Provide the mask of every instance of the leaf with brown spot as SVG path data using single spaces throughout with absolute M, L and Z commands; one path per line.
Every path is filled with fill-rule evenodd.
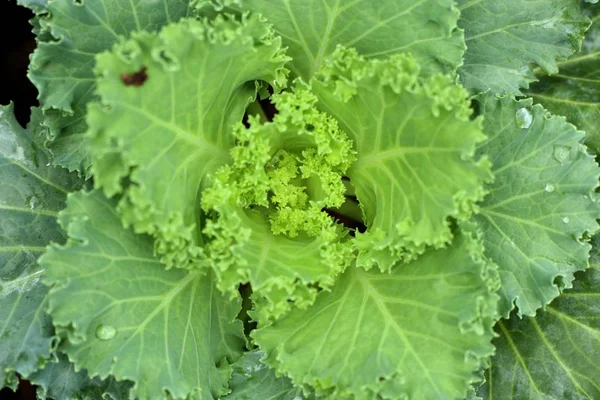
M 126 86 L 134 86 L 139 87 L 143 85 L 148 78 L 147 72 L 147 67 L 143 66 L 139 71 L 131 74 L 123 73 L 120 74 L 121 79 Z

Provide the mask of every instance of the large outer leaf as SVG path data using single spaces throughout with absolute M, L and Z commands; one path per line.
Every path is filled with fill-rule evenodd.
M 589 19 L 581 13 L 578 0 L 458 0 L 461 11 L 459 26 L 465 30 L 465 39 L 467 46 L 464 64 L 459 71 L 465 86 L 470 90 L 476 93 L 490 90 L 495 93 L 508 92 L 518 94 L 521 88 L 526 88 L 535 78 L 531 68 L 531 64 L 537 64 L 547 73 L 553 74 L 559 71 L 555 60 L 564 60 L 580 48 L 584 33 L 589 25 Z
M 486 373 L 486 383 L 479 391 L 485 398 L 502 400 L 507 399 L 581 400 L 600 398 L 600 301 L 600 270 L 594 268 L 578 275 L 571 290 L 567 290 L 543 311 L 538 313 L 535 318 L 528 317 L 521 319 L 513 315 L 510 320 L 499 322 L 496 329 L 500 337 L 493 341 L 497 348 L 496 354 L 492 359 L 492 367 Z
M 21 128 L 15 119 L 12 106 L 0 106 L 0 387 L 8 384 L 14 388 L 16 384 L 14 371 L 28 377 L 49 355 L 53 331 L 50 319 L 45 311 L 47 289 L 39 283 L 43 271 L 36 261 L 49 242 L 64 242 L 65 236 L 56 221 L 59 210 L 64 208 L 67 192 L 80 185 L 77 177 L 59 168 L 47 167 L 48 156 L 33 139 L 31 132 Z M 32 124 L 39 122 L 39 112 L 35 110 Z
M 37 398 L 43 400 L 49 399 L 62 400 L 66 399 L 71 400 L 93 400 L 97 399 L 110 400 L 128 400 L 132 383 L 127 381 L 117 382 L 114 377 L 110 376 L 104 380 L 88 377 L 87 372 L 84 368 L 76 372 L 72 363 L 68 361 L 66 355 L 59 353 L 55 359 L 46 363 L 42 369 L 31 374 L 27 379 L 33 384 L 37 386 Z
M 313 397 L 304 397 L 302 389 L 296 388 L 288 378 L 276 376 L 274 370 L 260 360 L 264 357 L 264 352 L 256 350 L 244 354 L 237 362 L 232 365 L 233 369 L 233 373 L 230 382 L 231 393 L 223 398 L 223 400 L 253 400 L 260 399 L 283 400 L 297 400 L 310 399 Z
M 261 17 L 255 15 L 238 21 L 219 18 L 212 22 L 187 19 L 164 28 L 158 36 L 145 33 L 133 35 L 133 39 L 98 57 L 98 91 L 103 104 L 95 103 L 90 107 L 88 120 L 93 143 L 94 164 L 92 168 L 97 186 L 110 196 L 125 189 L 126 194 L 119 208 L 125 221 L 132 224 L 137 231 L 153 234 L 158 238 L 157 247 L 168 266 L 188 267 L 188 261 L 197 257 L 202 250 L 194 246 L 200 244 L 199 218 L 200 190 L 207 185 L 207 176 L 230 160 L 228 151 L 233 145 L 232 124 L 241 121 L 246 107 L 256 96 L 256 80 L 267 81 L 276 86 L 285 82 L 282 66 L 287 59 L 282 53 L 279 41 Z M 127 84 L 125 74 L 139 73 L 148 76 L 142 85 Z M 121 188 L 121 179 L 129 174 L 131 186 Z
M 329 391 L 330 398 L 339 399 L 354 395 L 356 399 L 372 399 L 377 394 L 386 399 L 436 399 L 464 397 L 477 370 L 492 351 L 492 326 L 495 321 L 497 296 L 491 292 L 497 285 L 495 270 L 480 259 L 481 248 L 468 234 L 459 234 L 449 248 L 429 251 L 411 263 L 399 266 L 388 274 L 351 267 L 346 271 L 332 292 L 320 292 L 314 305 L 306 310 L 294 310 L 280 320 L 258 330 L 252 335 L 257 343 L 268 355 L 267 362 L 289 376 L 295 384 L 310 384 L 322 392 Z
M 558 63 L 560 71 L 557 75 L 547 76 L 540 71 L 538 75 L 540 82 L 532 85 L 527 94 L 533 97 L 534 101 L 540 103 L 554 114 L 566 116 L 568 121 L 574 124 L 580 129 L 586 132 L 586 143 L 597 152 L 600 150 L 600 5 L 587 5 L 588 12 L 593 21 L 592 28 L 587 32 L 582 51 L 566 61 Z
M 234 320 L 240 308 L 240 301 L 227 301 L 214 286 L 212 276 L 178 269 L 166 270 L 153 255 L 151 238 L 123 228 L 115 208 L 115 201 L 107 200 L 99 191 L 88 193 L 79 192 L 69 196 L 67 209 L 61 215 L 61 224 L 67 228 L 70 239 L 65 246 L 53 245 L 40 260 L 40 264 L 47 269 L 45 283 L 51 286 L 49 297 L 49 312 L 58 331 L 66 340 L 61 343 L 60 350 L 65 352 L 78 368 L 86 368 L 91 376 L 98 376 L 103 379 L 112 373 L 118 380 L 128 379 L 136 383 L 133 393 L 143 399 L 162 399 L 166 390 L 174 399 L 181 399 L 197 391 L 196 398 L 209 399 L 227 393 L 227 381 L 231 370 L 228 364 L 239 357 L 244 344 L 241 322 Z
M 38 45 L 32 57 L 28 75 L 38 89 L 40 103 L 45 111 L 46 119 L 44 123 L 50 127 L 50 135 L 48 145 L 53 154 L 53 162 L 66 167 L 83 171 L 89 164 L 89 156 L 86 151 L 86 144 L 82 133 L 86 131 L 85 116 L 87 103 L 94 98 L 94 73 L 95 55 L 110 48 L 133 31 L 138 30 L 154 31 L 171 21 L 175 21 L 191 13 L 187 0 L 140 1 L 134 2 L 127 0 L 89 0 L 80 2 L 73 0 L 55 0 L 46 5 L 49 17 L 40 19 L 41 25 L 45 32 L 38 40 Z M 28 7 L 37 2 L 27 1 Z
M 560 289 L 571 287 L 574 272 L 587 267 L 590 245 L 581 240 L 584 233 L 597 231 L 596 219 L 600 217 L 600 206 L 595 200 L 594 190 L 597 186 L 600 169 L 581 143 L 584 135 L 562 117 L 551 116 L 539 105 L 532 106 L 531 99 L 516 101 L 509 96 L 497 99 L 490 95 L 477 97 L 484 118 L 484 130 L 490 139 L 479 147 L 479 151 L 489 156 L 493 163 L 495 182 L 489 187 L 490 193 L 482 204 L 477 220 L 484 233 L 484 243 L 488 256 L 498 264 L 502 282 L 500 311 L 506 317 L 516 304 L 519 315 L 534 315 L 537 310 L 559 295 Z
M 368 230 L 365 235 L 357 235 L 360 265 L 367 267 L 377 264 L 384 271 L 403 258 L 408 259 L 423 251 L 426 245 L 443 246 L 451 239 L 448 217 L 463 219 L 470 215 L 472 203 L 483 198 L 483 182 L 490 178 L 489 163 L 484 159 L 477 160 L 474 155 L 477 144 L 485 139 L 479 119 L 470 121 L 469 101 L 463 88 L 452 83 L 452 77 L 438 76 L 419 82 L 419 66 L 412 57 L 401 55 L 384 60 L 365 60 L 353 51 L 340 49 L 327 62 L 324 68 L 311 82 L 311 87 L 319 99 L 319 107 L 336 118 L 342 129 L 353 139 L 358 158 L 347 173 L 356 191 Z
M 464 43 L 463 32 L 456 27 L 459 14 L 452 0 L 355 0 L 351 1 L 337 0 L 281 0 L 277 1 L 261 0 L 226 1 L 225 3 L 238 4 L 237 8 L 261 13 L 273 24 L 277 33 L 283 37 L 284 44 L 289 47 L 288 54 L 293 58 L 288 67 L 297 75 L 309 79 L 317 72 L 325 58 L 333 52 L 337 45 L 356 48 L 360 54 L 366 57 L 380 57 L 403 52 L 411 52 L 429 74 L 454 72 L 461 63 L 465 47 Z

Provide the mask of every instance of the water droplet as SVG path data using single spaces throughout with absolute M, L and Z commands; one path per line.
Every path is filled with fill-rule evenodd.
M 252 371 L 255 372 L 259 371 L 265 368 L 265 365 L 263 364 L 257 364 L 252 367 Z
M 522 129 L 528 129 L 531 125 L 533 121 L 533 117 L 530 111 L 526 108 L 520 108 L 516 113 L 516 118 L 517 126 L 521 128 Z
M 38 201 L 37 197 L 33 196 L 29 199 L 29 200 L 28 204 L 30 209 L 34 209 L 36 206 L 38 202 Z
M 565 146 L 558 145 L 554 147 L 553 157 L 561 164 L 563 164 L 567 162 L 570 158 L 570 148 Z
M 555 24 L 554 21 L 550 21 L 545 23 L 541 26 L 546 29 L 551 29 L 555 28 Z
M 567 217 L 563 217 L 562 220 L 563 223 L 568 224 L 570 221 L 571 220 Z
M 48 162 L 46 165 L 46 167 L 50 167 L 51 164 Z
M 97 338 L 101 340 L 109 340 L 115 337 L 116 333 L 116 329 L 113 327 L 109 325 L 99 325 L 97 328 L 95 333 Z
M 549 193 L 554 192 L 555 190 L 555 186 L 553 184 L 547 183 L 544 188 L 545 191 Z

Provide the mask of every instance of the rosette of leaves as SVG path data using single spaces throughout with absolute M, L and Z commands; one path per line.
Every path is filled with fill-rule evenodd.
M 207 251 L 219 280 L 218 288 L 236 295 L 239 283 L 251 283 L 257 301 L 261 302 L 258 319 L 267 321 L 271 315 L 276 318 L 288 311 L 292 302 L 303 309 L 313 302 L 318 290 L 330 290 L 336 278 L 350 263 L 352 251 L 348 230 L 337 224 L 323 209 L 341 207 L 344 200 L 345 187 L 341 178 L 355 158 L 351 142 L 339 128 L 334 119 L 315 109 L 316 97 L 304 89 L 296 89 L 295 93 L 285 93 L 272 97 L 279 112 L 272 122 L 262 123 L 256 118 L 252 119 L 248 129 L 239 123 L 234 132 L 238 144 L 231 150 L 233 162 L 217 171 L 211 188 L 205 191 L 202 205 L 208 216 L 204 232 L 209 239 Z
M 600 171 L 586 143 L 594 145 L 593 118 L 581 107 L 559 107 L 574 86 L 594 98 L 593 75 L 595 24 L 580 51 L 584 31 L 596 20 L 597 6 L 567 0 L 519 2 L 515 0 L 325 1 L 204 0 L 163 2 L 19 1 L 34 11 L 38 45 L 29 73 L 40 92 L 40 104 L 26 130 L 15 122 L 10 108 L 0 108 L 0 379 L 14 389 L 19 376 L 37 384 L 39 398 L 246 399 L 324 399 L 596 398 L 598 394 L 597 280 L 594 270 L 584 271 L 596 257 L 595 234 L 600 211 L 595 195 Z M 529 88 L 541 74 L 559 74 Z M 56 165 L 78 170 L 89 182 Z M 534 92 L 534 101 L 518 98 Z

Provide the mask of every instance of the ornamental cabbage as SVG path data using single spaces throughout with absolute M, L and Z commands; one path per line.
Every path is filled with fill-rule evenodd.
M 15 119 L 12 104 L 0 106 L 0 384 L 15 390 L 22 379 L 31 381 L 42 399 L 453 399 L 600 399 L 600 251 L 598 186 L 600 170 L 595 158 L 600 149 L 599 6 L 588 0 L 409 0 L 211 0 L 127 1 L 19 0 L 33 11 L 37 44 L 28 73 L 40 95 L 25 129 Z

